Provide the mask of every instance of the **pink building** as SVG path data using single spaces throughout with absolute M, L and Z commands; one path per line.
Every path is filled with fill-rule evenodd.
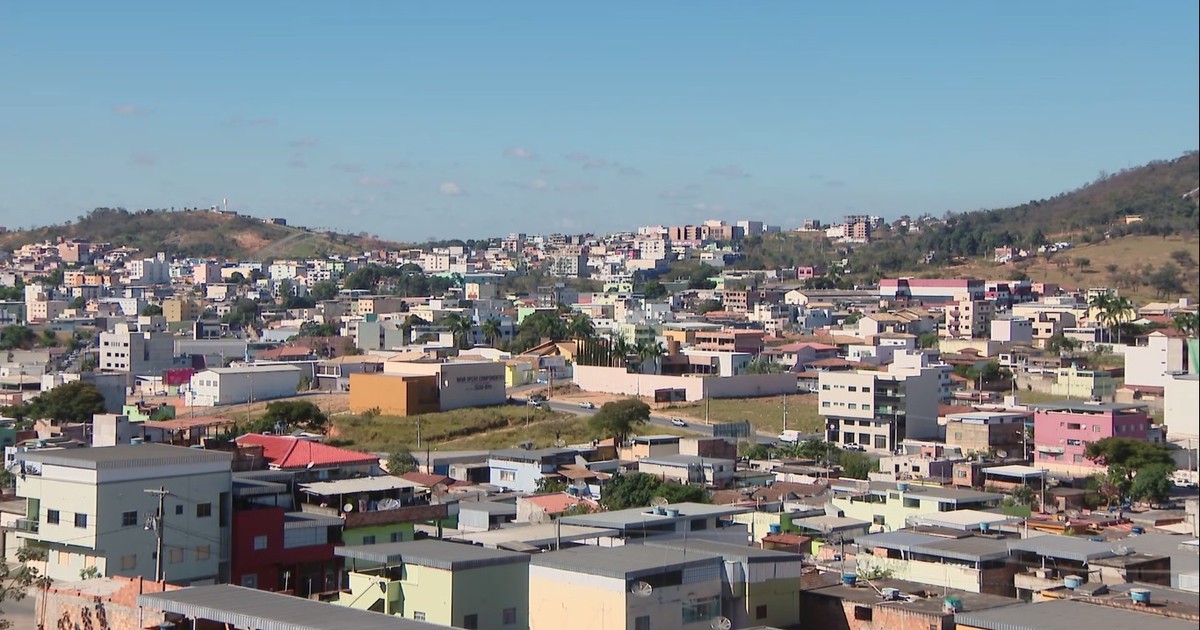
M 1103 467 L 1086 458 L 1084 454 L 1087 443 L 1111 437 L 1146 440 L 1150 424 L 1146 406 L 1137 404 L 1085 403 L 1029 405 L 1034 411 L 1034 465 L 1060 472 L 1088 475 Z

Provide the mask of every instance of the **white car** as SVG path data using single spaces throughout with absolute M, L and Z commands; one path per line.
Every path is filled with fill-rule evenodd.
M 864 451 L 866 450 L 864 446 L 860 444 L 847 444 L 843 446 L 844 450 L 851 451 Z
M 589 401 L 584 401 L 579 404 L 579 408 L 591 410 L 596 408 L 595 404 Z
M 672 425 L 679 427 L 687 427 L 688 423 L 682 419 L 678 418 L 672 418 L 670 421 Z

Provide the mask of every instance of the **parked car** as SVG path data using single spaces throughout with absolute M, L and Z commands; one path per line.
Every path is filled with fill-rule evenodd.
M 591 410 L 596 409 L 596 405 L 589 401 L 584 401 L 579 404 L 579 408 Z
M 864 446 L 860 444 L 847 444 L 843 446 L 843 450 L 852 451 L 864 451 L 866 450 Z
M 679 427 L 687 427 L 688 423 L 682 419 L 678 418 L 672 418 L 670 421 L 672 425 Z

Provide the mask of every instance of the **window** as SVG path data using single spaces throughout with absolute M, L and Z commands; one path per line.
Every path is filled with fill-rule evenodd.
M 424 621 L 426 620 L 426 613 L 422 611 L 413 611 L 413 620 Z
M 756 619 L 765 619 L 767 616 L 767 605 L 757 605 L 756 608 Z
M 720 596 L 713 596 L 711 597 L 695 599 L 693 602 L 685 603 L 682 608 L 682 620 L 684 624 L 687 624 L 706 621 L 720 615 Z
M 124 571 L 130 571 L 136 569 L 137 563 L 137 558 L 136 554 L 130 554 L 121 556 L 120 563 L 120 569 Z
M 854 620 L 868 621 L 872 620 L 872 608 L 869 606 L 864 606 L 856 605 L 854 609 Z
M 650 630 L 650 618 L 647 614 L 647 616 L 640 616 L 635 619 L 634 630 Z
M 171 548 L 168 552 L 168 560 L 170 564 L 175 564 L 183 562 L 183 550 L 178 548 Z
M 206 560 L 210 557 L 211 553 L 211 549 L 210 545 L 201 545 L 196 547 L 196 560 L 201 561 Z
M 1101 428 L 1100 429 L 1100 425 L 1093 425 L 1093 427 L 1092 428 L 1094 433 L 1099 433 Z
M 822 384 L 821 387 L 821 389 L 826 391 L 830 390 L 830 385 L 826 384 Z
M 823 401 L 821 404 L 821 406 L 827 408 L 831 406 L 831 403 L 828 401 Z
M 376 543 L 376 536 L 372 535 L 364 536 L 361 544 L 366 545 L 372 545 Z
M 867 386 L 863 386 L 865 387 L 862 387 L 862 392 L 865 393 L 870 393 L 871 391 L 871 387 Z
M 257 574 L 248 574 L 242 576 L 240 582 L 241 582 L 241 586 L 249 588 L 257 588 Z
M 196 505 L 196 514 L 197 518 L 202 518 L 211 517 L 212 513 L 212 503 L 201 503 Z
M 849 403 L 848 406 L 849 409 L 857 409 L 858 406 L 857 403 Z
M 47 515 L 46 519 L 48 524 L 59 524 L 60 520 L 60 514 L 59 510 L 47 509 Z
M 885 516 L 881 515 L 873 515 L 873 525 L 884 525 L 886 524 L 885 520 Z
M 397 542 L 403 542 L 403 532 L 392 532 L 389 537 L 389 541 L 394 543 Z
M 253 550 L 265 550 L 268 545 L 268 537 L 265 535 L 260 535 L 253 538 Z
M 122 513 L 122 527 L 128 527 L 137 525 L 137 511 L 127 511 Z
M 183 513 L 183 505 L 176 505 L 175 508 L 175 514 L 178 515 L 182 515 Z
M 512 625 L 517 623 L 517 608 L 505 608 L 502 613 L 502 621 L 503 625 Z
M 849 386 L 848 389 L 848 391 L 853 392 L 857 392 L 858 390 L 857 386 Z
M 516 471 L 512 470 L 506 470 L 500 469 L 498 477 L 501 482 L 508 481 L 516 481 Z
M 83 513 L 76 513 L 74 516 L 74 526 L 77 528 L 87 528 L 87 514 Z
M 478 614 L 469 614 L 464 616 L 463 626 L 462 627 L 466 630 L 478 630 Z

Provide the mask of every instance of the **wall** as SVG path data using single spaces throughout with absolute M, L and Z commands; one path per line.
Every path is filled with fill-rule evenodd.
M 208 370 L 195 373 L 190 382 L 192 403 L 196 405 L 207 406 L 245 403 L 250 400 L 260 401 L 292 396 L 296 394 L 302 372 L 301 368 L 289 367 L 289 369 L 256 370 L 253 374 L 246 372 L 220 373 Z M 216 381 L 216 385 L 200 384 Z
M 750 583 L 746 585 L 746 595 L 741 610 L 724 610 L 722 615 L 731 618 L 736 629 L 756 625 L 786 627 L 793 625 L 802 618 L 799 603 L 800 582 L 799 577 L 799 563 L 788 563 L 778 567 L 782 569 L 791 564 L 795 564 L 797 568 L 794 575 L 789 574 L 783 578 Z M 757 606 L 766 606 L 766 616 L 761 618 L 757 616 Z
M 371 544 L 365 541 L 368 536 L 373 536 L 375 544 L 410 541 L 414 539 L 414 524 L 410 522 L 403 522 L 352 528 L 344 530 L 342 536 L 343 543 L 348 546 Z M 394 542 L 392 539 L 393 533 L 398 536 Z
M 953 615 L 945 615 L 938 613 L 924 613 L 894 605 L 880 605 L 875 602 L 861 603 L 821 593 L 821 590 L 802 592 L 800 607 L 806 612 L 805 619 L 808 623 L 807 627 L 825 630 L 953 630 L 955 627 Z M 871 620 L 855 620 L 855 607 L 866 607 L 871 609 Z
M 671 376 L 627 373 L 624 368 L 615 368 L 575 365 L 573 382 L 585 391 L 600 392 L 633 396 L 652 396 L 656 389 L 683 389 L 688 402 L 701 400 L 706 397 L 719 398 L 730 398 L 764 396 L 797 393 L 797 380 L 794 374 L 743 375 L 728 377 L 703 377 Z
M 627 593 L 624 580 L 555 569 L 533 565 L 529 569 L 530 630 L 609 630 L 634 629 L 635 619 L 640 616 L 650 616 L 650 628 L 671 628 L 683 630 L 707 630 L 711 628 L 711 620 L 681 625 L 681 608 L 685 600 L 721 595 L 721 581 L 715 580 L 678 586 L 656 587 L 650 597 L 641 598 Z
M 44 606 L 36 621 L 39 628 L 95 628 L 99 630 L 155 627 L 166 620 L 166 614 L 151 608 L 138 607 L 136 600 L 139 594 L 152 594 L 176 590 L 180 587 L 167 584 L 161 585 L 152 581 L 115 577 L 88 583 L 89 589 L 85 592 L 64 586 L 51 586 L 39 600 L 39 605 Z
M 529 610 L 529 564 L 527 556 L 523 561 L 464 570 L 454 571 L 452 598 L 452 617 L 454 625 L 461 624 L 466 614 L 477 614 L 479 630 L 526 630 L 530 627 Z M 516 623 L 507 625 L 503 624 L 503 610 L 515 607 Z
M 1164 422 L 1168 431 L 1168 438 L 1173 440 L 1179 437 L 1188 436 L 1195 437 L 1200 436 L 1200 380 L 1195 375 L 1171 377 L 1167 382 L 1164 391 Z
M 377 407 L 381 413 L 388 415 L 405 416 L 440 411 L 436 376 L 406 376 L 379 374 L 359 374 L 350 374 L 350 410 L 354 413 L 361 413 Z
M 1160 335 L 1147 336 L 1145 345 L 1125 348 L 1125 385 L 1165 386 L 1170 377 L 1163 373 L 1169 371 L 1187 372 L 1187 368 L 1185 339 Z
M 504 404 L 506 400 L 504 363 L 489 361 L 475 362 L 423 363 L 388 362 L 384 364 L 384 372 L 388 374 L 411 374 L 436 376 L 440 400 L 440 410 L 445 411 L 461 408 Z

